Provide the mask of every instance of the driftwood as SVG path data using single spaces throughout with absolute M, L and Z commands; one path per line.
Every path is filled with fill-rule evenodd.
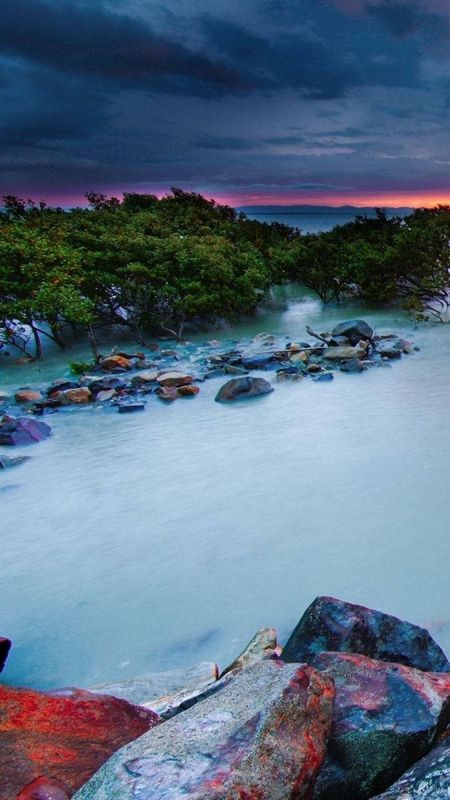
M 313 331 L 310 326 L 306 326 L 306 330 L 308 334 L 312 337 L 321 341 L 328 345 L 330 340 L 330 337 L 326 338 L 326 336 L 321 334 L 319 334 Z

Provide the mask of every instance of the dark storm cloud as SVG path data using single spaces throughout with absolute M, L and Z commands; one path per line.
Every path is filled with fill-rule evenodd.
M 160 190 L 177 183 L 209 193 L 301 193 L 350 192 L 366 187 L 379 188 L 442 185 L 450 174 L 450 145 L 447 134 L 450 119 L 450 54 L 448 50 L 450 10 L 447 0 L 290 0 L 33 0 L 0 0 L 0 191 L 40 191 L 131 188 Z
M 156 35 L 145 22 L 120 14 L 108 13 L 102 6 L 93 2 L 88 6 L 67 0 L 1 0 L 0 49 L 4 52 L 69 73 L 135 88 L 151 88 L 155 90 L 206 94 L 237 91 L 248 88 L 236 70 L 195 52 L 163 35 Z

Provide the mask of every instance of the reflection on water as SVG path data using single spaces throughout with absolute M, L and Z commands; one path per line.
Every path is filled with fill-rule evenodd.
M 3 679 L 42 687 L 73 684 L 86 685 L 213 658 L 225 666 L 261 625 L 274 625 L 284 637 L 314 596 L 324 593 L 367 604 L 433 627 L 439 641 L 450 649 L 450 621 L 448 477 L 450 473 L 450 327 L 436 325 L 417 330 L 403 316 L 352 308 L 351 315 L 363 315 L 382 332 L 397 331 L 412 337 L 422 350 L 389 368 L 371 369 L 363 375 L 340 375 L 330 384 L 307 382 L 281 384 L 265 399 L 224 407 L 212 400 L 223 379 L 203 383 L 199 397 L 167 406 L 151 398 L 144 413 L 127 416 L 88 409 L 52 415 L 53 437 L 26 452 L 34 458 L 13 472 L 0 474 L 0 487 L 19 486 L 0 493 L 2 566 L 0 632 L 16 641 Z M 222 339 L 249 336 L 261 330 L 304 339 L 306 323 L 323 330 L 350 313 L 345 307 L 324 310 L 307 295 L 217 336 Z M 43 365 L 5 370 L 1 388 L 62 376 L 60 356 Z

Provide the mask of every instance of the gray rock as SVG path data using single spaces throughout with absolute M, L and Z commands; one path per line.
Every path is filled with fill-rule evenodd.
M 309 797 L 325 753 L 326 741 L 330 728 L 334 690 L 331 680 L 311 668 L 297 665 L 285 665 L 277 660 L 265 660 L 234 676 L 221 691 L 159 726 L 117 752 L 75 796 L 76 800 L 207 800 L 290 800 Z
M 329 347 L 323 350 L 322 356 L 325 360 L 334 361 L 342 361 L 352 359 L 354 358 L 363 359 L 366 355 L 367 346 L 363 342 L 362 344 L 354 347 Z
M 371 341 L 374 335 L 374 331 L 368 323 L 363 320 L 349 320 L 338 324 L 332 329 L 332 338 L 343 336 L 347 338 L 353 346 L 355 345 L 361 340 Z
M 0 455 L 0 469 L 8 469 L 22 464 L 29 460 L 30 460 L 31 456 L 23 456 L 11 457 Z
M 215 398 L 216 402 L 229 402 L 266 395 L 274 391 L 270 383 L 264 379 L 251 377 L 243 377 L 230 380 L 221 387 Z
M 354 358 L 344 362 L 340 367 L 340 371 L 348 373 L 356 373 L 363 372 L 364 368 L 363 364 L 359 358 Z
M 224 369 L 224 373 L 229 375 L 242 376 L 247 375 L 248 371 L 244 368 L 239 366 L 237 366 L 230 364 L 225 364 Z

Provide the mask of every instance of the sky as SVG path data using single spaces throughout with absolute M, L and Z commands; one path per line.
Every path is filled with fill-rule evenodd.
M 310 203 L 338 205 L 429 205 L 450 200 L 450 0 L 163 0 L 1 0 L 0 48 L 0 195 L 13 193 L 64 205 L 81 203 L 86 190 L 119 195 L 124 191 L 165 193 L 174 185 L 235 205 Z

